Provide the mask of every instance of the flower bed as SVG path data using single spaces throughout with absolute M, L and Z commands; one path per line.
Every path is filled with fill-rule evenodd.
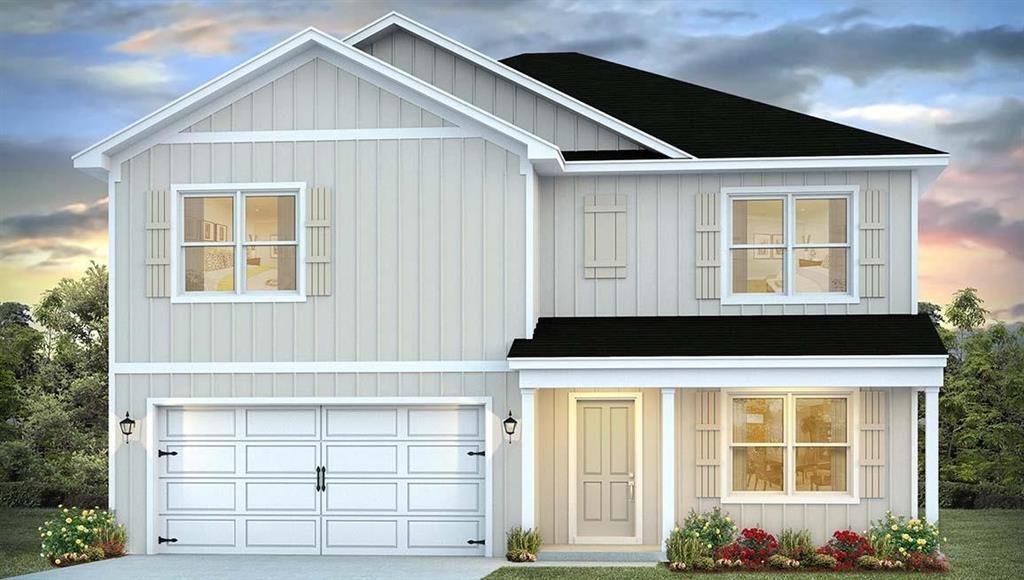
M 47 559 L 53 566 L 62 567 L 125 555 L 126 535 L 124 526 L 117 523 L 112 513 L 96 508 L 92 509 L 64 508 L 61 504 L 52 518 L 47 520 L 39 528 L 41 547 L 40 557 Z
M 853 570 L 900 570 L 942 572 L 950 570 L 948 560 L 939 550 L 939 532 L 937 527 L 917 519 L 910 520 L 887 513 L 862 534 L 849 530 L 837 530 L 824 545 L 815 547 L 808 531 L 783 530 L 778 538 L 769 532 L 759 528 L 745 528 L 737 535 L 732 519 L 717 509 L 703 514 L 690 513 L 682 528 L 674 528 L 666 542 L 666 554 L 669 559 L 668 569 L 675 571 L 770 570 L 774 571 L 831 570 L 838 572 Z

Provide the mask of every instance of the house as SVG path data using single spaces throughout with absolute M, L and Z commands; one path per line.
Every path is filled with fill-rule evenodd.
M 917 315 L 917 201 L 949 161 L 942 152 L 575 53 L 525 54 L 498 61 L 394 12 L 341 40 L 314 29 L 303 31 L 74 156 L 74 165 L 108 180 L 110 200 L 110 498 L 136 553 L 500 555 L 505 531 L 514 526 L 539 527 L 552 550 L 599 544 L 657 553 L 665 536 L 690 511 L 722 506 L 743 526 L 808 528 L 819 542 L 836 529 L 861 529 L 886 511 L 917 515 L 918 393 L 925 404 L 925 516 L 937 520 L 937 400 L 947 354 L 927 317 Z M 139 426 L 124 439 L 116 425 L 127 413 Z

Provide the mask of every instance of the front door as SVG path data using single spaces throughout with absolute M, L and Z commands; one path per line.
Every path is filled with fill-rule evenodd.
M 636 520 L 636 504 L 635 409 L 635 400 L 595 400 L 579 399 L 576 403 L 576 543 L 608 543 L 618 541 L 629 544 L 638 538 Z

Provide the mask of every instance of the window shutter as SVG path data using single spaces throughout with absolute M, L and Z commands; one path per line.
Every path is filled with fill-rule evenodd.
M 322 186 L 312 188 L 307 203 L 307 218 L 306 222 L 307 234 L 306 246 L 307 250 L 306 262 L 307 274 L 307 295 L 314 296 L 327 296 L 331 294 L 331 258 L 332 235 L 331 228 L 332 200 L 329 188 Z
M 584 278 L 626 278 L 626 237 L 627 232 L 626 211 L 626 195 L 589 195 L 584 197 Z
M 862 498 L 881 498 L 885 497 L 886 441 L 886 391 L 880 390 L 861 390 L 861 444 L 860 471 L 861 475 L 860 494 Z
M 860 233 L 860 297 L 884 297 L 887 284 L 886 276 L 887 274 L 885 257 L 887 252 L 885 231 L 886 223 L 886 194 L 880 190 L 866 190 L 861 200 Z
M 697 193 L 696 198 L 696 299 L 720 299 L 720 236 L 721 228 L 719 212 L 719 193 Z
M 169 264 L 170 244 L 170 234 L 168 196 L 167 190 L 151 190 L 147 194 L 146 222 L 145 226 L 146 232 L 145 287 L 146 297 L 153 298 L 164 298 L 170 296 Z
M 721 436 L 719 407 L 720 399 L 720 391 L 716 390 L 696 391 L 696 498 L 711 498 L 720 497 Z

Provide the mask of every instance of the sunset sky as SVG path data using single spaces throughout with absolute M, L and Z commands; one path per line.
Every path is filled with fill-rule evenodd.
M 357 2 L 293 0 L 258 2 L 99 2 L 3 0 L 0 6 L 0 299 L 32 303 L 61 277 L 78 275 L 91 260 L 106 262 L 106 184 L 72 170 L 70 155 L 309 25 L 341 37 L 393 9 L 399 11 L 498 59 L 523 52 L 578 51 L 865 128 L 950 152 L 953 162 L 920 203 L 920 299 L 944 304 L 958 287 L 976 286 L 996 319 L 1024 321 L 1024 1 L 968 2 L 687 2 L 567 0 Z

